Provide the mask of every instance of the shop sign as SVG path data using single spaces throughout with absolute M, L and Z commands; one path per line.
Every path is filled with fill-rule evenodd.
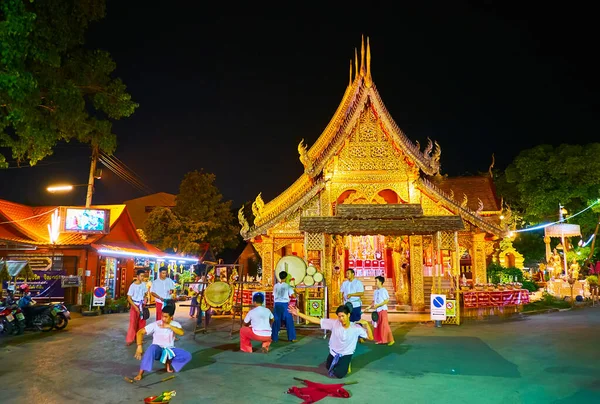
M 431 297 L 430 308 L 431 320 L 438 321 L 446 321 L 446 296 L 438 294 L 432 294 Z
M 80 287 L 81 285 L 81 278 L 78 276 L 62 276 L 61 279 L 61 285 L 63 288 L 68 287 Z
M 62 254 L 55 254 L 54 256 L 46 254 L 9 254 L 8 256 L 10 260 L 14 260 L 27 261 L 33 271 L 45 271 L 50 270 L 59 271 L 63 270 L 63 258 Z M 54 259 L 54 265 L 51 264 Z
M 56 271 L 44 270 L 42 271 L 33 271 L 34 275 L 26 280 L 21 277 L 17 277 L 16 281 L 16 285 L 14 290 L 18 290 L 19 286 L 25 282 L 30 288 L 32 298 L 39 297 L 59 299 L 64 299 L 64 290 L 61 284 L 61 280 L 64 275 L 64 271 Z M 8 287 L 8 282 L 3 282 L 4 289 Z

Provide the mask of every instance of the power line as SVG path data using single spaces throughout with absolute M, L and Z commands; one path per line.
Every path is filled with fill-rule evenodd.
M 101 151 L 99 159 L 106 167 L 122 179 L 128 183 L 135 188 L 145 193 L 150 194 L 154 191 L 142 181 L 139 175 L 126 165 L 114 155 L 109 155 Z

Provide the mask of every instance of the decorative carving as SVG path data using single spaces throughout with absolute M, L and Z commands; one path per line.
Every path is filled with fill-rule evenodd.
M 306 250 L 322 250 L 324 245 L 323 233 L 305 233 L 305 240 Z
M 238 214 L 238 220 L 241 227 L 240 234 L 243 238 L 247 232 L 250 228 L 247 220 L 245 219 L 243 211 L 244 210 L 244 206 L 243 206 L 239 209 Z
M 410 263 L 411 285 L 412 305 L 414 310 L 418 310 L 425 307 L 424 297 L 423 272 L 423 245 L 421 236 L 409 236 L 410 252 Z
M 259 193 L 252 205 L 252 211 L 255 217 L 255 222 L 260 220 L 262 215 L 263 209 L 265 204 L 264 203 L 261 196 L 262 193 Z
M 487 283 L 486 268 L 485 236 L 485 233 L 473 234 L 473 242 L 472 265 L 476 283 Z
M 304 143 L 304 139 L 302 139 L 298 146 L 299 158 L 304 167 L 304 170 L 305 174 L 310 175 L 313 169 L 313 163 L 308 154 L 307 146 Z
M 430 155 L 433 149 L 433 144 L 430 138 L 428 136 L 427 140 L 428 142 L 426 147 L 423 153 L 426 157 L 430 157 Z
M 468 202 L 468 198 L 466 194 L 463 194 L 463 201 L 461 203 L 461 207 L 463 208 L 467 208 Z
M 449 193 L 450 198 L 453 199 L 454 199 L 454 191 L 451 189 Z
M 476 212 L 479 215 L 481 215 L 484 209 L 484 205 L 481 199 L 479 197 L 478 200 L 478 208 Z

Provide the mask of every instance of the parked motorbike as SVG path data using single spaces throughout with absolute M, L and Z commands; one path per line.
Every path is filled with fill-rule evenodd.
M 52 306 L 48 305 L 35 305 L 23 308 L 23 313 L 25 316 L 25 323 L 26 329 L 32 329 L 38 331 L 47 332 L 52 330 L 56 326 L 55 317 L 52 313 L 53 313 Z
M 16 334 L 18 335 L 23 333 L 25 328 L 25 319 L 23 313 L 14 300 L 10 292 L 9 295 L 0 307 L 0 333 L 9 334 Z
M 63 303 L 52 303 L 52 315 L 54 316 L 55 324 L 55 329 L 61 330 L 67 327 L 68 323 L 71 318 L 70 312 Z

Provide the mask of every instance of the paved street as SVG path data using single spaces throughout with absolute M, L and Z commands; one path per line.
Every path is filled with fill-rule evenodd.
M 460 327 L 448 326 L 438 329 L 428 325 L 409 324 L 399 325 L 395 331 L 396 345 L 391 347 L 366 344 L 359 346 L 352 363 L 353 373 L 346 380 L 360 382 L 347 388 L 353 395 L 346 403 L 560 403 L 593 402 L 600 397 L 600 307 L 532 316 L 501 322 L 471 323 Z M 191 333 L 186 334 L 178 344 L 193 353 L 193 360 L 175 379 L 145 388 L 125 383 L 123 377 L 134 375 L 139 363 L 133 357 L 135 347 L 124 347 L 127 314 L 115 314 L 92 318 L 78 318 L 70 323 L 67 331 L 0 339 L 0 403 L 141 403 L 143 398 L 168 389 L 178 391 L 173 403 L 301 403 L 298 398 L 284 394 L 296 377 L 322 382 L 331 382 L 320 367 L 327 353 L 326 342 L 318 331 L 300 337 L 297 343 L 278 342 L 268 355 L 239 353 L 237 338 L 230 340 L 228 333 L 229 321 L 220 321 L 221 330 L 193 339 Z M 140 385 L 153 383 L 165 377 L 165 373 L 149 374 Z M 189 330 L 191 325 L 182 307 L 175 316 Z M 340 399 L 328 398 L 321 403 L 341 403 Z

